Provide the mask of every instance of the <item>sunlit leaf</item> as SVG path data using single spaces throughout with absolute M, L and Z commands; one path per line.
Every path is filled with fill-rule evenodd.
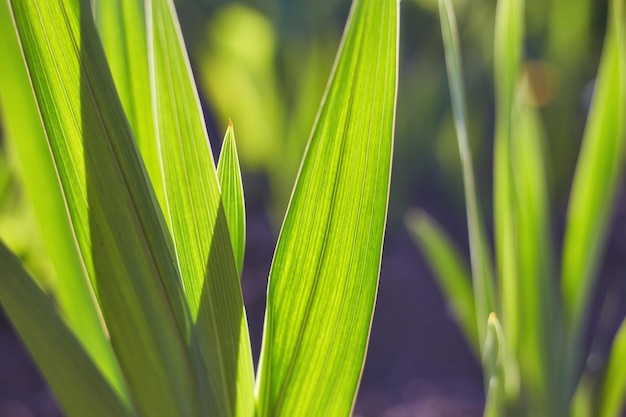
M 230 122 L 222 145 L 217 169 L 221 190 L 221 194 L 229 228 L 231 242 L 239 274 L 241 274 L 243 263 L 245 248 L 245 235 L 246 231 L 244 199 L 243 187 L 235 138 L 232 122 Z
M 348 416 L 352 408 L 363 365 L 377 289 L 387 205 L 395 107 L 397 63 L 398 2 L 394 0 L 355 0 L 353 4 L 331 80 L 308 146 L 279 239 L 270 274 L 264 336 L 258 379 L 257 413 L 260 417 L 273 416 L 319 415 Z

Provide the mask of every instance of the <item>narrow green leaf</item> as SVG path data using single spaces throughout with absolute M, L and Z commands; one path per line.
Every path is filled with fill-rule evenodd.
M 146 415 L 195 416 L 199 414 L 199 393 L 194 369 L 197 365 L 196 357 L 189 354 L 187 344 L 193 347 L 194 339 L 191 322 L 175 265 L 170 256 L 165 226 L 123 110 L 114 86 L 87 2 L 78 0 L 52 2 L 41 0 L 16 0 L 11 3 L 19 36 L 46 134 L 61 183 L 74 231 L 86 268 L 95 288 L 114 349 L 140 413 Z
M 130 416 L 136 415 L 131 404 L 120 396 L 104 377 L 72 332 L 60 317 L 52 301 L 36 284 L 33 278 L 25 271 L 16 257 L 0 241 L 0 270 L 2 274 L 0 281 L 0 304 L 22 339 L 51 387 L 57 399 L 69 417 L 95 416 L 93 417 Z
M 481 346 L 479 340 L 474 299 L 471 283 L 471 275 L 458 248 L 453 243 L 438 224 L 424 212 L 411 211 L 407 216 L 406 223 L 413 236 L 438 280 L 440 286 L 455 315 L 468 342 L 478 357 L 480 356 Z
M 249 337 L 237 267 L 231 244 L 224 204 L 221 197 L 217 174 L 210 149 L 203 116 L 173 2 L 169 0 L 151 0 L 148 7 L 151 71 L 158 139 L 164 175 L 168 222 L 171 229 L 186 296 L 197 331 L 206 367 L 206 375 L 211 389 L 203 395 L 208 414 L 220 416 L 251 416 L 254 408 L 254 382 Z
M 539 115 L 526 102 L 526 97 L 520 93 L 513 112 L 512 123 L 511 153 L 518 225 L 518 242 L 519 280 L 517 296 L 519 301 L 519 323 L 518 356 L 525 389 L 532 391 L 525 402 L 532 415 L 548 411 L 552 415 L 559 415 L 566 412 L 567 402 L 556 396 L 561 389 L 558 379 L 558 357 L 563 356 L 557 344 L 561 337 L 558 316 L 560 312 L 557 294 L 549 212 L 548 192 L 542 143 L 543 137 Z M 565 407 L 558 411 L 552 407 Z
M 229 121 L 228 128 L 222 146 L 217 168 L 219 183 L 220 181 L 222 199 L 229 227 L 230 238 L 237 267 L 240 277 L 242 271 L 245 248 L 245 238 L 246 230 L 243 186 L 241 176 L 239 161 L 232 122 Z
M 161 207 L 165 206 L 163 183 L 154 128 L 153 110 L 150 104 L 151 91 L 150 86 L 145 8 L 143 0 L 96 0 L 94 3 L 96 24 L 107 56 L 107 60 L 113 76 L 118 94 L 132 129 L 148 173 Z
M 355 0 L 353 4 L 330 82 L 304 158 L 279 239 L 270 274 L 263 344 L 257 384 L 257 416 L 348 416 L 352 408 L 364 361 L 377 287 L 388 198 L 395 107 L 397 66 L 398 0 Z
M 606 242 L 606 234 L 624 161 L 624 145 L 626 137 L 626 122 L 623 116 L 626 112 L 626 11 L 623 1 L 612 1 L 609 10 L 609 22 L 602 56 L 596 80 L 592 102 L 584 134 L 571 192 L 567 216 L 567 223 L 563 247 L 561 285 L 565 318 L 569 335 L 569 346 L 577 348 L 586 323 L 589 301 L 592 296 L 601 254 Z M 573 371 L 575 375 L 580 366 L 582 352 L 573 353 Z
M 524 15 L 524 0 L 498 0 L 496 8 L 496 15 L 494 39 L 494 70 L 496 102 L 496 111 L 494 151 L 494 233 L 498 274 L 500 318 L 506 342 L 506 348 L 504 365 L 509 376 L 504 382 L 507 395 L 507 401 L 512 403 L 517 401 L 519 386 L 515 377 L 517 370 L 516 356 L 519 348 L 520 332 L 520 301 L 518 296 L 520 283 L 519 268 L 518 215 L 515 188 L 512 155 L 512 130 L 513 106 L 518 83 L 518 79 L 522 50 Z
M 495 313 L 489 314 L 485 344 L 483 344 L 483 366 L 485 370 L 485 376 L 487 388 L 486 401 L 484 417 L 500 417 L 506 415 L 505 410 L 506 401 L 504 388 L 505 384 L 504 378 L 506 377 L 504 366 L 504 358 L 506 350 L 504 342 L 504 335 L 502 327 Z
M 598 403 L 599 407 L 598 414 L 599 417 L 619 417 L 625 411 L 626 402 L 626 319 L 624 319 L 614 339 L 608 361 L 606 365 L 605 372 L 600 382 L 599 388 Z
M 496 311 L 492 262 L 477 199 L 472 160 L 466 125 L 465 90 L 462 73 L 462 65 L 456 20 L 451 0 L 439 0 L 439 10 L 451 98 L 460 155 L 462 163 L 471 258 L 474 294 L 476 304 L 475 319 L 477 323 L 479 344 L 482 344 L 486 336 L 486 331 L 485 327 L 490 313 Z
M 31 200 L 38 223 L 45 249 L 55 269 L 57 280 L 55 296 L 66 322 L 101 371 L 119 394 L 128 398 L 128 393 L 116 358 L 106 337 L 99 311 L 77 246 L 72 228 L 67 216 L 67 210 L 41 121 L 7 1 L 0 1 L 0 38 L 4 41 L 0 53 L 0 102 L 4 115 L 3 125 L 7 134 L 5 139 L 15 150 L 21 166 L 24 187 Z

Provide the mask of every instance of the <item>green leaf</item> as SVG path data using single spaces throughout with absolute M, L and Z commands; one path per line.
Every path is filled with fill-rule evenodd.
M 456 20 L 453 7 L 449 0 L 439 0 L 439 10 L 451 98 L 460 155 L 463 168 L 463 174 L 471 257 L 472 271 L 476 309 L 474 316 L 477 323 L 479 345 L 482 344 L 486 336 L 486 324 L 490 313 L 496 311 L 492 262 L 477 199 L 471 152 L 469 144 L 466 121 L 465 94 L 462 72 L 462 65 Z
M 494 152 L 494 230 L 500 294 L 501 322 L 507 341 L 507 346 L 513 353 L 517 349 L 519 337 L 519 303 L 518 296 L 519 284 L 517 228 L 517 210 L 515 198 L 513 164 L 511 159 L 512 153 L 512 115 L 522 51 L 524 12 L 524 2 L 520 0 L 498 0 L 496 11 L 494 57 L 494 69 L 496 100 L 496 118 Z
M 50 258 L 56 272 L 57 284 L 54 295 L 66 322 L 100 370 L 120 395 L 128 399 L 128 393 L 118 364 L 104 331 L 99 310 L 92 292 L 82 259 L 77 247 L 72 227 L 67 217 L 67 210 L 41 121 L 11 16 L 8 2 L 0 1 L 0 38 L 4 40 L 0 51 L 0 103 L 5 116 L 3 123 L 7 134 L 5 138 L 15 150 L 22 169 L 23 185 L 32 202 L 46 252 Z
M 125 416 L 136 416 L 133 406 L 119 395 L 106 379 L 91 359 L 78 340 L 60 317 L 52 301 L 36 284 L 33 278 L 25 271 L 16 257 L 0 241 L 0 268 L 2 275 L 0 282 L 0 304 L 22 339 L 51 387 L 57 399 L 69 417 L 92 416 L 96 417 Z
M 513 166 L 516 208 L 518 225 L 518 263 L 520 278 L 516 296 L 519 301 L 519 337 L 517 350 L 521 375 L 524 381 L 524 389 L 532 391 L 526 401 L 532 415 L 548 410 L 551 415 L 560 415 L 566 412 L 567 400 L 557 397 L 557 392 L 561 390 L 558 380 L 559 349 L 560 333 L 559 307 L 555 279 L 555 273 L 549 213 L 548 191 L 543 151 L 543 134 L 539 117 L 536 111 L 526 103 L 527 97 L 518 92 L 518 99 L 513 111 L 512 124 L 511 162 Z M 550 407 L 564 407 L 559 411 Z
M 626 137 L 626 122 L 623 116 L 626 112 L 626 11 L 623 1 L 612 1 L 609 10 L 609 22 L 602 56 L 595 84 L 593 99 L 584 134 L 569 201 L 566 229 L 563 246 L 561 286 L 565 319 L 569 336 L 568 346 L 574 350 L 580 349 L 580 342 L 585 325 L 590 300 L 593 293 L 598 267 L 606 240 L 606 236 L 624 161 L 624 145 Z M 573 362 L 571 372 L 576 375 L 581 365 L 582 351 L 571 353 Z
M 226 215 L 197 92 L 172 0 L 152 0 L 148 7 L 151 71 L 158 138 L 164 176 L 167 207 L 166 214 L 173 237 L 177 260 L 181 273 L 183 285 L 206 365 L 206 375 L 210 384 L 209 391 L 202 395 L 210 415 L 227 416 L 251 416 L 254 408 L 254 382 L 249 338 L 239 278 L 230 238 Z
M 279 239 L 270 274 L 263 344 L 257 384 L 257 412 L 260 417 L 319 415 L 348 416 L 352 408 L 364 361 L 377 287 L 387 207 L 396 93 L 398 18 L 398 0 L 355 0 L 353 4 L 330 82 L 304 158 Z
M 406 222 L 417 243 L 438 280 L 446 299 L 450 304 L 465 336 L 477 357 L 480 357 L 481 345 L 479 340 L 474 299 L 471 283 L 471 275 L 458 248 L 453 243 L 438 224 L 424 212 L 411 211 L 407 216 Z
M 599 407 L 598 414 L 599 417 L 619 417 L 624 411 L 626 404 L 626 365 L 626 319 L 624 319 L 614 339 L 609 357 L 606 365 L 605 372 L 600 382 L 599 388 L 598 403 Z
M 495 313 L 489 314 L 485 344 L 483 344 L 483 366 L 485 370 L 485 376 L 487 388 L 486 401 L 484 417 L 498 417 L 506 415 L 505 410 L 506 401 L 504 388 L 506 375 L 504 365 L 506 351 L 504 335 L 502 327 Z
M 11 2 L 20 40 L 46 134 L 61 183 L 72 224 L 85 266 L 96 291 L 112 344 L 140 413 L 144 415 L 194 416 L 199 414 L 200 394 L 195 369 L 200 368 L 198 355 L 194 353 L 197 343 L 175 265 L 171 257 L 164 223 L 114 86 L 87 2 L 76 0 L 52 2 L 40 0 L 16 0 Z
M 118 93 L 156 194 L 161 206 L 165 208 L 165 202 L 161 170 L 154 128 L 153 107 L 149 105 L 151 96 L 148 55 L 146 21 L 144 1 L 140 0 L 95 0 L 94 5 L 94 13 L 97 26 Z
M 239 161 L 232 122 L 229 123 L 220 154 L 217 170 L 221 189 L 221 195 L 228 223 L 230 235 L 230 239 L 235 257 L 238 271 L 240 276 L 242 271 L 245 248 L 246 226 L 245 217 L 244 194 Z

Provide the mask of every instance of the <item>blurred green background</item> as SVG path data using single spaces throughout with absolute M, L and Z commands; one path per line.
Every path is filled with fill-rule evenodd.
M 328 78 L 350 6 L 350 0 L 181 0 L 176 4 L 202 98 L 214 151 L 218 150 L 229 119 L 233 120 L 242 167 L 249 226 L 243 284 L 256 356 L 260 344 L 266 280 L 273 249 L 306 143 Z M 374 416 L 396 409 L 414 397 L 410 392 L 438 389 L 445 395 L 470 398 L 467 415 L 479 415 L 482 398 L 481 374 L 449 315 L 434 283 L 404 229 L 403 216 L 410 207 L 424 207 L 467 249 L 467 238 L 461 168 L 450 105 L 436 0 L 404 0 L 401 4 L 400 69 L 395 144 L 389 216 L 380 292 L 362 389 L 356 409 L 357 415 Z M 607 6 L 607 0 L 527 0 L 524 78 L 535 104 L 540 107 L 544 124 L 551 200 L 558 245 L 568 195 L 603 40 Z M 492 61 L 495 0 L 455 0 L 467 86 L 469 130 L 482 209 L 489 225 L 491 217 L 492 155 L 494 109 Z M 19 168 L 12 157 L 10 141 L 3 138 L 0 156 L 0 236 L 17 252 L 46 288 L 54 290 L 54 276 L 37 237 L 37 226 L 19 182 Z M 0 102 L 0 110 L 12 103 Z

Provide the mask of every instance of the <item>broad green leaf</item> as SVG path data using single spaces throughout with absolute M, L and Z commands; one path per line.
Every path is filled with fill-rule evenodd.
M 444 44 L 445 56 L 458 144 L 462 164 L 470 245 L 472 272 L 476 310 L 474 316 L 477 323 L 479 345 L 482 344 L 486 336 L 486 331 L 485 327 L 490 313 L 496 311 L 492 265 L 479 206 L 477 201 L 472 159 L 466 125 L 465 92 L 462 73 L 462 65 L 456 20 L 452 3 L 448 0 L 439 0 L 439 12 Z
M 229 226 L 230 238 L 234 253 L 238 271 L 240 276 L 242 271 L 245 248 L 245 237 L 246 229 L 245 216 L 244 195 L 239 162 L 233 126 L 232 122 L 229 123 L 220 154 L 217 170 L 223 204 Z
M 165 204 L 163 183 L 157 146 L 154 130 L 153 110 L 150 99 L 151 95 L 150 86 L 145 8 L 143 0 L 95 0 L 94 5 L 94 11 L 96 23 L 119 96 L 133 132 L 157 197 L 163 208 Z
M 599 407 L 598 414 L 599 417 L 618 417 L 623 414 L 626 404 L 626 319 L 624 319 L 613 341 L 611 350 L 602 380 L 600 384 L 598 400 Z
M 524 0 L 498 0 L 496 11 L 494 57 L 494 68 L 496 103 L 496 119 L 494 149 L 494 231 L 499 280 L 501 320 L 503 329 L 507 339 L 507 348 L 514 352 L 517 348 L 519 332 L 519 304 L 518 295 L 519 285 L 517 227 L 517 212 L 515 198 L 511 143 L 512 113 L 522 52 L 524 12 Z
M 263 344 L 257 384 L 257 416 L 348 416 L 352 408 L 364 361 L 377 289 L 388 197 L 396 92 L 398 21 L 398 0 L 355 0 L 353 4 L 330 82 L 309 142 L 278 242 L 270 274 Z
M 472 290 L 470 273 L 459 250 L 436 222 L 424 212 L 409 212 L 406 221 L 408 226 L 437 279 L 446 299 L 450 304 L 470 346 L 471 346 L 478 358 L 481 350 L 478 333 L 474 297 Z
M 547 411 L 553 416 L 566 412 L 566 408 L 559 412 L 551 406 L 567 406 L 567 401 L 557 398 L 557 391 L 561 391 L 557 381 L 560 352 L 557 343 L 561 338 L 558 316 L 560 312 L 555 281 L 554 264 L 549 213 L 548 191 L 543 151 L 543 137 L 539 115 L 527 102 L 528 98 L 520 92 L 513 112 L 512 122 L 511 155 L 518 217 L 518 240 L 519 280 L 517 296 L 519 301 L 519 325 L 518 354 L 521 375 L 524 381 L 524 388 L 532 393 L 526 401 L 530 413 L 537 414 Z
M 224 203 L 221 197 L 217 174 L 210 149 L 203 116 L 172 0 L 152 0 L 148 7 L 151 71 L 157 131 L 163 169 L 168 223 L 171 229 L 185 293 L 199 338 L 203 356 L 206 363 L 206 376 L 210 382 L 210 390 L 202 395 L 211 416 L 251 416 L 253 412 L 253 371 L 248 331 L 237 268 L 231 244 Z
M 590 110 L 584 134 L 569 201 L 561 267 L 561 286 L 566 327 L 568 334 L 568 345 L 570 349 L 570 371 L 574 376 L 580 371 L 583 352 L 579 349 L 599 264 L 606 241 L 607 230 L 624 162 L 624 144 L 626 137 L 626 122 L 623 116 L 626 112 L 626 8 L 621 0 L 610 2 L 608 28 Z
M 22 267 L 19 260 L 0 241 L 0 268 L 2 275 L 0 282 L 0 304 L 22 339 L 30 351 L 32 356 L 50 385 L 57 399 L 69 417 L 92 416 L 96 417 L 125 416 L 136 416 L 132 405 L 115 391 L 89 356 L 73 333 L 60 317 L 52 301 L 36 284 L 34 280 Z
M 0 53 L 0 101 L 4 116 L 3 124 L 7 134 L 5 138 L 15 150 L 21 166 L 24 187 L 33 204 L 45 249 L 53 264 L 57 279 L 55 297 L 66 322 L 100 370 L 120 395 L 128 396 L 120 369 L 104 331 L 100 315 L 75 239 L 71 224 L 68 220 L 66 207 L 30 83 L 11 16 L 8 2 L 0 1 L 0 38 L 4 41 Z
M 71 221 L 85 266 L 95 289 L 114 349 L 140 413 L 145 415 L 194 416 L 199 415 L 200 391 L 194 370 L 200 368 L 197 344 L 175 264 L 171 258 L 165 226 L 128 124 L 114 86 L 87 2 L 78 0 L 51 1 L 37 0 L 16 0 L 11 2 L 14 17 L 45 131 L 61 183 Z

